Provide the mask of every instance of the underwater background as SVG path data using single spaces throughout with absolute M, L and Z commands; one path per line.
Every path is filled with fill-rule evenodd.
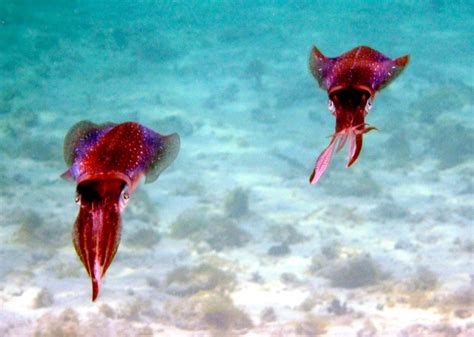
M 0 336 L 397 336 L 474 336 L 474 169 L 473 58 L 474 6 L 472 1 L 239 1 L 2 1 L 0 7 Z M 77 212 L 75 184 L 59 178 L 67 168 L 63 158 L 63 139 L 70 127 L 84 118 L 96 123 L 136 121 L 163 134 L 178 132 L 182 146 L 176 161 L 153 183 L 139 186 L 124 213 L 120 248 L 105 277 L 98 300 L 92 303 L 90 281 L 72 246 L 71 231 Z M 410 63 L 400 77 L 378 95 L 366 121 L 380 130 L 366 135 L 361 157 L 353 167 L 345 169 L 346 154 L 339 154 L 316 186 L 307 182 L 315 161 L 334 131 L 334 118 L 327 109 L 327 94 L 317 86 L 308 69 L 308 55 L 313 44 L 330 58 L 364 44 L 392 58 L 410 54 Z

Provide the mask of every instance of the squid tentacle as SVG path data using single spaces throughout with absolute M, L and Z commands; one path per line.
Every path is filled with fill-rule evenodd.
M 314 168 L 309 180 L 311 184 L 316 184 L 327 168 L 331 160 L 334 148 L 340 135 L 335 135 L 328 146 L 319 156 L 317 160 Z

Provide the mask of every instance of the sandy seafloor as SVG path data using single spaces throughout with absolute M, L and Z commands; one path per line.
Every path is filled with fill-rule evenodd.
M 473 5 L 468 1 L 405 1 L 386 2 L 235 2 L 119 2 L 107 5 L 70 1 L 2 1 L 0 5 L 0 243 L 0 336 L 387 336 L 474 336 L 474 230 Z M 75 185 L 58 177 L 66 168 L 63 159 L 62 141 L 70 126 L 83 119 L 99 122 L 135 120 L 162 133 L 179 132 L 182 146 L 177 160 L 155 183 L 140 186 L 124 212 L 122 240 L 117 255 L 104 280 L 98 300 L 92 304 L 90 282 L 71 244 L 71 230 L 79 207 L 74 202 Z M 346 151 L 338 154 L 316 187 L 307 182 L 316 157 L 327 145 L 335 123 L 327 108 L 327 94 L 318 88 L 307 68 L 308 53 L 314 43 L 328 56 L 335 56 L 363 43 L 393 58 L 409 53 L 412 60 L 404 73 L 378 96 L 366 121 L 380 130 L 366 135 L 362 154 L 353 168 L 345 169 Z

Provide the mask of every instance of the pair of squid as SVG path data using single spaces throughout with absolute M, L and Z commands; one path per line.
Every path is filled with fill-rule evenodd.
M 142 125 L 132 122 L 117 124 L 108 123 L 99 125 L 88 121 L 81 121 L 72 127 L 65 138 L 64 147 L 64 158 L 69 167 L 62 177 L 76 182 L 76 201 L 79 205 L 79 213 L 74 224 L 73 239 L 75 250 L 92 281 L 92 300 L 95 301 L 99 293 L 101 282 L 117 251 L 121 233 L 121 214 L 142 177 L 146 176 L 145 183 L 153 182 L 176 159 L 180 145 L 180 138 L 176 133 L 164 136 Z M 348 142 L 349 154 L 348 167 L 356 161 L 361 151 L 363 135 L 375 129 L 365 123 L 365 118 L 372 106 L 376 92 L 386 86 L 402 72 L 410 57 L 404 56 L 393 60 L 368 47 L 360 46 L 336 58 L 327 58 L 315 46 L 312 50 L 310 58 L 310 69 L 320 86 L 328 92 L 329 100 L 328 106 L 330 111 L 336 118 L 336 128 L 329 145 L 319 156 L 309 181 L 314 184 L 318 181 L 328 166 L 334 151 L 338 152 Z

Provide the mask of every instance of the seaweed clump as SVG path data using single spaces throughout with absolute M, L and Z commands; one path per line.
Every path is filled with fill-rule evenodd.
M 125 319 L 129 321 L 140 321 L 143 316 L 153 316 L 155 312 L 151 311 L 152 307 L 151 301 L 137 297 L 127 302 L 117 314 L 117 318 Z
M 296 336 L 306 336 L 311 337 L 321 335 L 325 333 L 329 324 L 327 320 L 323 318 L 315 316 L 311 314 L 308 314 L 303 321 L 296 322 L 294 325 L 295 331 Z
M 369 255 L 362 256 L 351 258 L 338 265 L 334 268 L 326 271 L 323 275 L 330 280 L 331 285 L 334 287 L 351 289 L 356 288 L 374 285 L 386 277 L 379 267 Z
M 377 207 L 372 210 L 371 215 L 374 219 L 386 219 L 399 220 L 408 218 L 410 216 L 410 212 L 405 208 L 394 201 L 381 202 Z
M 436 274 L 428 268 L 424 266 L 418 267 L 415 275 L 408 285 L 409 290 L 414 291 L 428 291 L 435 290 L 439 284 L 438 278 Z
M 159 226 L 159 215 L 155 203 L 151 199 L 147 192 L 143 189 L 140 188 L 135 191 L 134 196 L 134 202 L 129 205 L 126 212 L 124 214 L 124 219 L 127 219 L 127 221 L 134 220 L 139 220 L 152 226 Z M 156 237 L 156 233 L 151 236 Z
M 282 243 L 282 244 L 275 245 L 270 247 L 268 250 L 268 255 L 278 257 L 284 256 L 290 254 L 291 251 L 289 247 L 286 243 Z
M 65 262 L 59 262 L 59 263 L 52 265 L 49 271 L 53 273 L 55 277 L 59 279 L 70 278 L 80 277 L 82 275 L 82 271 L 78 267 L 77 269 L 77 265 Z
M 436 296 L 435 291 L 439 286 L 439 281 L 437 275 L 427 267 L 420 266 L 412 277 L 402 283 L 398 283 L 394 286 L 393 295 L 398 302 L 406 304 L 414 308 L 420 308 L 425 309 L 433 306 L 439 303 L 439 298 Z M 395 305 L 395 301 L 391 296 L 386 299 L 388 300 L 387 304 L 391 306 Z
M 43 247 L 45 248 L 50 247 L 57 247 L 61 242 L 60 238 L 55 226 L 47 226 L 40 214 L 32 209 L 15 211 L 12 216 L 13 221 L 19 224 L 19 228 L 14 233 L 12 241 L 14 243 L 31 246 L 36 248 Z
M 439 323 L 441 324 L 422 324 L 418 323 L 407 327 L 400 331 L 399 336 L 404 337 L 414 336 L 423 337 L 451 337 L 460 336 L 461 331 L 459 327 L 454 327 L 447 324 Z M 468 331 L 464 336 L 471 336 Z M 468 329 L 472 331 L 470 327 Z
M 114 309 L 110 306 L 107 304 L 102 304 L 99 308 L 99 312 L 107 318 L 115 318 L 116 315 Z
M 225 295 L 212 293 L 204 291 L 184 299 L 172 302 L 167 304 L 166 312 L 171 316 L 169 317 L 178 328 L 189 330 L 195 330 L 208 329 L 221 332 L 225 331 L 244 330 L 251 328 L 253 324 L 249 316 L 243 311 L 235 306 L 231 298 Z
M 55 317 L 51 314 L 46 314 L 39 318 L 36 329 L 34 333 L 34 337 L 57 337 L 55 336 L 72 337 L 81 336 L 80 326 L 78 316 L 74 310 L 69 308 L 64 310 L 59 316 L 60 317 Z
M 333 260 L 339 257 L 342 249 L 340 243 L 336 242 L 330 242 L 321 247 L 321 253 L 324 257 L 325 258 L 329 260 Z M 313 258 L 312 262 L 316 262 L 317 260 Z
M 474 285 L 471 284 L 469 287 L 464 287 L 457 290 L 453 293 L 443 298 L 443 303 L 444 308 L 452 311 L 456 317 L 461 318 L 466 318 L 471 317 L 474 313 L 473 302 L 474 304 Z
M 225 214 L 230 217 L 235 218 L 239 218 L 244 216 L 248 214 L 249 208 L 249 195 L 248 191 L 242 188 L 237 188 L 233 190 L 226 196 L 224 206 Z
M 441 123 L 435 127 L 430 138 L 430 147 L 439 161 L 439 165 L 441 169 L 448 169 L 456 166 L 474 157 L 474 130 L 459 123 Z
M 460 83 L 449 83 L 437 85 L 432 87 L 428 90 L 424 91 L 423 95 L 416 101 L 411 106 L 420 122 L 430 124 L 436 124 L 442 114 L 463 110 L 463 106 L 470 104 L 472 97 L 472 87 L 459 82 Z
M 272 240 L 281 242 L 288 245 L 297 244 L 308 240 L 310 238 L 303 234 L 296 229 L 295 226 L 288 224 L 284 225 L 274 225 L 270 226 L 268 231 L 272 239 Z
M 251 118 L 256 122 L 261 123 L 266 125 L 271 124 L 278 122 L 277 116 L 274 112 L 273 109 L 268 102 L 264 101 L 259 104 L 259 106 L 251 110 Z
M 272 240 L 278 242 L 278 244 L 273 245 L 268 249 L 267 254 L 271 256 L 279 257 L 287 255 L 291 253 L 290 245 L 300 243 L 305 241 L 309 239 L 309 237 L 304 235 L 297 230 L 294 226 L 288 224 L 286 225 L 272 225 L 267 231 Z
M 130 236 L 128 238 L 126 242 L 129 245 L 134 247 L 141 248 L 139 247 L 150 249 L 152 248 L 160 242 L 161 238 L 160 233 L 155 230 L 151 228 L 141 228 L 136 231 Z
M 305 312 L 309 312 L 316 306 L 317 302 L 314 295 L 312 294 L 302 301 L 298 307 L 298 309 Z
M 250 235 L 239 227 L 235 220 L 219 215 L 207 215 L 206 210 L 188 210 L 179 215 L 175 221 L 171 226 L 171 237 L 178 239 L 188 239 L 196 243 L 206 242 L 213 250 L 220 251 L 226 248 L 234 248 L 244 246 L 250 239 Z
M 147 61 L 158 64 L 166 62 L 176 59 L 183 55 L 177 50 L 166 36 L 154 33 L 147 32 L 144 34 L 140 34 L 143 36 L 138 39 L 137 40 L 140 46 L 137 50 L 137 54 L 142 58 Z
M 271 307 L 265 307 L 262 311 L 260 315 L 260 320 L 263 322 L 272 322 L 276 321 L 277 317 L 275 312 L 273 308 Z
M 36 161 L 47 162 L 56 162 L 61 160 L 60 152 L 59 150 L 61 147 L 59 138 L 54 138 L 50 135 L 43 137 L 27 134 L 22 137 L 21 150 L 21 154 L 25 157 L 31 158 Z
M 344 189 L 334 188 L 334 185 L 330 184 L 325 185 L 325 189 L 330 193 L 337 196 L 355 196 L 357 197 L 363 195 L 366 197 L 371 197 L 375 198 L 381 196 L 383 192 L 382 186 L 374 179 L 370 173 L 365 172 L 361 174 L 360 179 L 353 179 L 349 182 L 348 180 L 346 183 Z M 334 183 L 338 182 L 337 180 L 333 180 Z
M 48 307 L 52 305 L 54 301 L 53 297 L 49 291 L 45 289 L 41 288 L 36 291 L 34 297 L 33 296 L 32 308 L 35 309 L 41 308 Z
M 244 72 L 244 76 L 253 80 L 255 88 L 258 90 L 262 90 L 262 78 L 265 73 L 265 66 L 263 62 L 257 59 L 253 59 L 255 60 L 250 61 L 247 65 Z
M 205 290 L 213 290 L 223 293 L 232 290 L 235 285 L 235 276 L 230 272 L 223 271 L 209 264 L 201 264 L 195 267 L 190 267 L 186 266 L 177 268 L 169 273 L 167 274 L 165 283 L 167 293 L 179 296 L 185 296 L 192 295 Z

